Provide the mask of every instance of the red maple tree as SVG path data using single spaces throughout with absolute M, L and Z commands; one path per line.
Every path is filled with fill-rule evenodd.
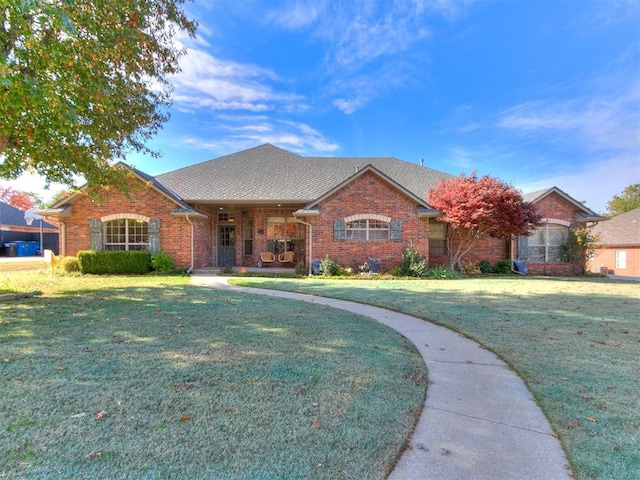
M 6 187 L 0 186 L 0 200 L 22 211 L 25 211 L 33 207 L 34 203 L 32 199 L 29 194 L 14 189 L 10 187 Z
M 484 234 L 500 238 L 508 238 L 513 235 L 527 235 L 532 227 L 539 224 L 540 218 L 533 205 L 524 201 L 518 190 L 502 180 L 488 176 L 478 177 L 474 171 L 468 178 L 463 175 L 447 181 L 442 181 L 429 191 L 428 203 L 443 214 L 438 220 L 448 223 L 447 246 L 451 269 L 461 270 L 461 260 L 475 245 Z

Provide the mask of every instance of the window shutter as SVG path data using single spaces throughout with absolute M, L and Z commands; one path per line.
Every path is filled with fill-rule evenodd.
M 528 259 L 528 237 L 526 236 L 519 236 L 518 239 L 518 259 L 522 261 L 527 261 Z
M 90 249 L 93 250 L 99 251 L 103 250 L 103 234 L 102 223 L 99 219 L 92 218 L 90 221 Z
M 148 248 L 151 253 L 156 253 L 160 252 L 160 219 L 151 219 L 148 224 L 148 234 L 149 246 Z
M 398 219 L 391 222 L 390 227 L 390 240 L 393 242 L 402 242 L 402 233 L 403 232 L 402 225 L 402 219 Z
M 334 241 L 345 241 L 346 239 L 346 225 L 344 221 L 344 220 L 335 219 L 334 222 Z

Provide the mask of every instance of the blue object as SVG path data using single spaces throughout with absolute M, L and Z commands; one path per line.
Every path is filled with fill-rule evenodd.
M 380 259 L 377 259 L 369 257 L 367 261 L 367 262 L 369 269 L 369 273 L 374 274 L 378 274 L 379 269 L 381 261 Z
M 514 264 L 516 271 L 524 275 L 528 274 L 528 269 L 526 263 L 523 261 L 514 261 Z
M 320 266 L 321 260 L 313 260 L 311 266 L 312 274 L 315 275 L 319 275 L 320 273 Z

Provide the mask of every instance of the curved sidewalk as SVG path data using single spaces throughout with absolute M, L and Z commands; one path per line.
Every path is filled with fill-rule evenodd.
M 470 479 L 548 480 L 573 478 L 563 451 L 549 424 L 522 381 L 503 361 L 477 344 L 452 331 L 417 318 L 380 308 L 347 301 L 280 291 L 230 286 L 226 277 L 206 276 L 193 276 L 192 283 L 248 293 L 300 300 L 341 309 L 369 317 L 394 329 L 414 343 L 427 365 L 430 383 L 424 409 L 411 439 L 410 447 L 401 457 L 389 480 Z

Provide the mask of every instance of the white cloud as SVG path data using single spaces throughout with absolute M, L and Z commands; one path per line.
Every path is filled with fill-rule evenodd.
M 219 59 L 207 52 L 196 48 L 189 48 L 186 55 L 180 60 L 181 72 L 172 77 L 172 85 L 176 88 L 172 97 L 177 109 L 188 110 L 204 108 L 216 110 L 236 110 L 259 111 L 272 110 L 279 106 L 289 109 L 302 101 L 302 96 L 290 93 L 279 93 L 269 86 L 269 83 L 278 81 L 278 76 L 270 70 L 254 65 Z
M 212 136 L 207 134 L 202 138 L 192 136 L 181 138 L 180 143 L 186 147 L 192 149 L 207 150 L 215 154 L 221 154 L 253 147 L 259 144 L 270 143 L 303 155 L 325 155 L 337 151 L 340 146 L 325 137 L 318 131 L 305 123 L 273 119 L 263 115 L 252 116 L 248 115 L 235 116 L 231 115 L 222 115 L 217 118 L 221 121 L 213 128 Z M 209 138 L 219 138 L 224 140 L 210 142 Z

